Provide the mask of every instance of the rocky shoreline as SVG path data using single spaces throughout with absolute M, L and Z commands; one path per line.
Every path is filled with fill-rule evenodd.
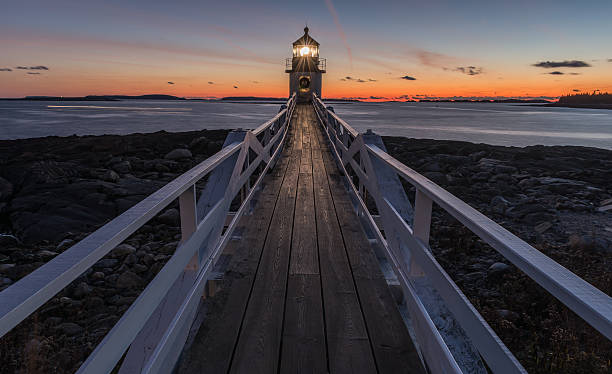
M 607 294 L 612 295 L 612 175 L 612 151 L 594 148 L 561 146 L 504 147 L 453 141 L 419 140 L 385 136 L 384 141 L 390 154 L 463 200 L 542 252 Z M 530 373 L 609 373 L 612 368 L 612 343 L 585 323 L 490 247 L 439 208 L 435 207 L 432 218 L 431 247 L 436 258 L 500 337 Z
M 162 186 L 220 149 L 227 132 L 223 130 L 177 133 L 162 132 L 121 136 L 52 137 L 20 140 L 0 141 L 0 234 L 0 289 L 4 289 Z M 612 151 L 581 147 L 506 147 L 460 142 L 384 137 L 389 153 L 448 190 L 608 294 L 612 293 L 612 156 Z M 439 210 L 433 210 L 432 249 L 436 257 L 529 372 L 598 373 L 610 372 L 612 345 L 454 220 Z M 143 227 L 29 318 L 0 340 L 0 373 L 31 372 L 73 372 L 86 357 L 173 253 L 179 239 L 178 212 L 175 204 Z

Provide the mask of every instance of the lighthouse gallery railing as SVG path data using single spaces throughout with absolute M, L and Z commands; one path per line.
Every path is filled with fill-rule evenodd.
M 110 373 L 181 274 L 187 271 L 192 273 L 193 284 L 189 284 L 185 297 L 154 350 L 140 370 L 144 373 L 170 372 L 179 356 L 192 322 L 207 279 L 216 261 L 232 234 L 241 216 L 248 208 L 251 199 L 269 168 L 273 166 L 281 153 L 287 134 L 287 128 L 295 106 L 295 94 L 276 116 L 253 131 L 242 132 L 242 140 L 229 143 L 220 151 L 163 187 L 64 252 L 0 293 L 0 338 L 36 310 L 161 211 L 178 198 L 180 209 L 182 241 L 173 255 L 82 365 L 77 373 Z M 218 201 L 212 201 L 201 220 L 197 216 L 195 184 L 204 177 L 229 165 L 231 170 L 224 170 L 230 177 L 223 189 L 224 193 Z M 241 204 L 226 229 L 222 230 L 234 199 L 241 191 L 243 195 Z M 257 169 L 261 171 L 255 183 L 251 185 L 250 180 Z M 253 160 L 249 156 L 253 151 L 257 155 Z M 235 162 L 227 163 L 233 157 Z
M 354 198 L 356 209 L 381 245 L 403 289 L 419 346 L 429 368 L 436 373 L 460 372 L 460 369 L 415 290 L 415 280 L 425 277 L 442 298 L 488 366 L 496 373 L 524 373 L 524 369 L 436 260 L 428 247 L 432 206 L 434 202 L 493 248 L 606 337 L 612 340 L 612 298 L 563 267 L 464 202 L 386 153 L 379 136 L 368 132 L 364 134 L 359 133 L 323 104 L 319 97 L 315 97 L 313 103 L 319 122 L 328 138 L 338 165 L 345 174 L 348 187 Z M 397 177 L 409 182 L 416 190 L 414 213 Z M 379 216 L 372 217 L 365 202 L 366 192 L 374 200 Z M 357 186 L 352 179 L 353 175 L 358 178 Z M 398 181 L 393 187 L 393 178 Z

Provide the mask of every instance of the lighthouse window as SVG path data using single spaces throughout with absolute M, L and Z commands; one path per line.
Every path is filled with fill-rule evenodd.
M 310 52 L 310 48 L 307 46 L 305 46 L 300 49 L 300 56 L 305 56 L 309 54 Z

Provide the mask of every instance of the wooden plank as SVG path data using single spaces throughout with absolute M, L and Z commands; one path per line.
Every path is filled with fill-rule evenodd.
M 290 274 L 288 278 L 287 298 L 285 308 L 285 319 L 283 332 L 281 356 L 280 373 L 327 373 L 327 353 L 324 326 L 320 279 L 319 275 L 307 274 Z
M 382 274 L 376 258 L 356 215 L 340 175 L 328 171 L 337 169 L 330 152 L 323 152 L 324 163 L 329 176 L 328 180 L 333 199 L 335 210 L 341 230 L 368 331 L 378 368 L 378 373 L 424 373 L 420 359 Z
M 283 337 L 281 351 L 281 373 L 294 373 L 298 372 L 313 373 L 319 373 L 327 371 L 327 353 L 325 341 L 325 334 L 317 242 L 312 173 L 312 165 L 310 131 L 307 126 L 307 118 L 302 114 L 296 123 L 302 133 L 302 148 L 294 224 L 285 310 L 285 319 L 283 327 Z
M 242 217 L 240 225 L 244 227 L 241 240 L 229 242 L 226 251 L 234 251 L 223 285 L 227 290 L 227 295 L 223 305 L 213 305 L 212 308 L 218 307 L 219 318 L 205 321 L 197 335 L 192 346 L 189 351 L 185 352 L 185 358 L 181 364 L 180 373 L 199 373 L 203 372 L 220 373 L 226 373 L 229 368 L 233 351 L 237 341 L 242 320 L 244 315 L 264 244 L 264 240 L 273 214 L 276 201 L 279 196 L 280 190 L 294 147 L 288 142 L 277 165 L 265 179 L 252 215 Z M 211 309 L 211 315 L 216 313 Z
M 291 243 L 291 239 L 301 151 L 301 133 L 292 129 L 294 150 L 289 163 L 268 231 L 261 259 L 230 368 L 230 373 L 275 373 L 278 369 L 282 327 Z
M 326 324 L 326 331 L 329 350 L 329 362 L 330 372 L 337 373 L 376 373 L 376 367 L 369 340 L 365 323 L 361 311 L 357 294 L 354 285 L 339 225 L 336 216 L 321 152 L 327 146 L 320 141 L 316 128 L 313 128 L 315 144 L 313 148 L 313 175 L 314 179 L 318 245 L 321 267 L 321 274 Z

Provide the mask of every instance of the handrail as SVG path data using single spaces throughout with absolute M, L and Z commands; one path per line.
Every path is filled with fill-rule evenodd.
M 612 341 L 612 298 L 587 282 L 510 232 L 483 214 L 420 174 L 400 162 L 376 146 L 366 145 L 368 151 L 394 168 L 401 177 L 423 192 L 432 200 L 514 264 L 568 307 L 605 336 Z
M 267 171 L 279 156 L 287 135 L 287 130 L 296 103 L 295 94 L 288 100 L 286 107 L 268 121 L 251 131 L 247 131 L 244 140 L 229 143 L 220 151 L 183 174 L 45 264 L 0 293 L 0 337 L 8 332 L 114 248 L 180 196 L 181 220 L 183 240 L 175 253 L 139 296 L 80 368 L 78 373 L 106 373 L 111 371 L 179 275 L 191 262 L 205 240 L 226 217 L 232 201 L 241 188 L 247 188 L 247 193 L 227 230 L 214 239 L 204 253 L 206 257 L 199 260 L 200 272 L 189 295 L 202 288 L 208 275 Z M 230 166 L 233 170 L 224 195 L 208 212 L 193 230 L 185 229 L 195 223 L 183 221 L 195 220 L 195 201 L 193 197 L 195 184 L 230 158 L 235 160 Z M 255 184 L 251 185 L 247 182 L 262 161 L 265 165 Z M 178 314 L 183 323 L 194 316 Z M 248 153 L 253 150 L 258 156 L 249 161 Z M 166 334 L 177 335 L 172 324 Z M 256 137 L 265 132 L 261 141 Z M 156 349 L 164 349 L 163 342 Z M 185 302 L 197 299 L 189 298 Z
M 431 254 L 428 247 L 432 203 L 437 204 L 501 254 L 606 337 L 612 340 L 612 298 L 563 267 L 464 202 L 391 156 L 372 140 L 376 135 L 372 133 L 360 134 L 332 111 L 327 108 L 321 99 L 315 96 L 313 102 L 318 119 L 329 139 L 338 164 L 345 173 L 350 191 L 357 201 L 357 208 L 382 245 L 402 286 L 410 293 L 412 280 L 425 275 L 440 294 L 486 362 L 496 372 L 525 372 L 522 367 L 442 268 Z M 397 202 L 386 197 L 377 175 L 385 168 L 413 185 L 416 190 L 416 203 L 412 227 L 407 223 L 407 218 L 395 209 Z M 370 214 L 362 196 L 366 191 L 372 196 L 378 209 L 385 235 L 382 235 L 375 220 Z M 349 165 L 359 179 L 359 186 L 355 186 L 346 169 Z M 437 360 L 432 352 L 423 352 L 426 360 Z M 421 313 L 418 308 L 412 308 L 411 312 Z M 412 315 L 419 320 L 424 316 Z M 358 154 L 359 162 L 352 158 Z M 417 333 L 417 339 L 425 337 Z M 444 368 L 435 371 L 443 372 Z

